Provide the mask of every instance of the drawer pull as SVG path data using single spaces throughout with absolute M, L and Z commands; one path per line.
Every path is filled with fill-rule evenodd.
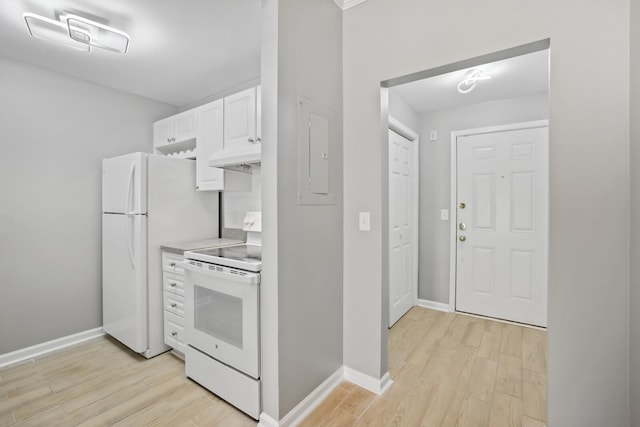
M 175 337 L 175 335 L 176 337 L 178 333 L 176 331 L 172 331 L 174 332 L 171 332 L 171 336 Z
M 171 306 L 172 308 L 176 308 L 177 306 L 177 304 L 176 303 L 172 303 Z
M 171 285 L 170 286 L 175 288 L 176 286 L 177 288 L 177 284 L 173 282 L 169 284 Z
M 171 266 L 169 267 L 175 267 L 176 265 L 176 263 L 175 262 L 171 262 L 169 265 Z

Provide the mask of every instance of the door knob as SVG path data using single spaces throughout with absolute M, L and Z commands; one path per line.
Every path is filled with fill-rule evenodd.
M 459 229 L 462 230 L 466 230 L 466 224 L 464 222 L 460 222 L 462 223 L 459 223 Z
M 464 209 L 466 206 L 467 205 L 463 202 L 460 202 L 459 207 L 460 209 Z
M 466 237 L 463 235 L 459 237 L 459 240 L 462 242 L 466 241 Z

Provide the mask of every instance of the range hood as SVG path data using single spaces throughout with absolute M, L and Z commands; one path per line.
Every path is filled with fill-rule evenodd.
M 250 173 L 253 165 L 259 165 L 261 161 L 261 143 L 257 143 L 253 144 L 239 145 L 223 149 L 216 152 L 209 158 L 209 166 Z

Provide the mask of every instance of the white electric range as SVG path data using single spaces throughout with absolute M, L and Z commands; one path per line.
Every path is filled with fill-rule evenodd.
M 261 252 L 261 212 L 248 212 L 245 218 L 243 230 L 247 231 L 247 243 L 238 245 L 185 252 L 185 332 L 187 347 L 185 354 L 185 365 L 186 375 L 255 419 L 259 417 L 261 405 L 260 392 L 260 359 L 259 288 L 262 265 Z

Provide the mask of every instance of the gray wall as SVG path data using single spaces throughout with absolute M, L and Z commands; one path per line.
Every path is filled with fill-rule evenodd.
M 0 128 L 3 134 L 2 153 L 0 157 L 0 273 L 3 295 L 0 299 L 0 354 L 6 353 L 61 337 L 102 326 L 101 278 L 101 159 L 133 151 L 150 151 L 152 147 L 152 122 L 177 112 L 176 107 L 110 89 L 27 65 L 4 57 L 0 57 Z
M 420 211 L 419 230 L 419 279 L 418 298 L 448 304 L 449 300 L 450 252 L 450 221 L 440 221 L 440 209 L 450 209 L 451 193 L 451 131 L 523 122 L 549 118 L 548 94 L 539 94 L 524 97 L 512 98 L 481 103 L 453 109 L 432 112 L 422 115 L 419 129 L 420 139 Z M 429 141 L 429 130 L 437 130 L 438 141 Z
M 420 116 L 405 102 L 403 98 L 392 89 L 390 89 L 388 95 L 389 107 L 388 105 L 389 114 L 416 133 L 420 132 L 419 131 Z
M 382 247 L 382 192 L 384 152 L 381 134 L 380 81 L 543 39 L 551 38 L 550 167 L 550 228 L 549 339 L 549 426 L 629 426 L 629 235 L 629 1 L 586 2 L 575 0 L 521 3 L 504 0 L 445 2 L 369 0 L 343 13 L 344 56 L 345 255 L 344 259 L 345 365 L 379 378 L 387 369 L 382 346 L 386 344 L 381 314 L 388 292 L 381 279 Z M 357 230 L 357 211 L 372 211 L 372 232 L 363 234 Z
M 630 380 L 631 426 L 640 426 L 640 311 L 637 307 L 640 307 L 640 226 L 636 223 L 640 217 L 640 82 L 635 78 L 631 78 L 631 111 L 630 115 L 631 121 L 631 144 L 630 148 L 631 176 L 631 251 L 630 330 Z M 631 76 L 640 76 L 640 21 L 640 2 L 636 0 L 631 0 Z
M 276 299 L 277 313 L 273 313 L 273 305 L 266 308 L 277 320 L 265 319 L 263 334 L 264 352 L 271 352 L 263 357 L 265 402 L 263 410 L 277 420 L 285 415 L 313 390 L 342 366 L 342 278 L 343 274 L 342 223 L 342 11 L 331 1 L 303 0 L 265 0 L 264 18 L 270 21 L 263 24 L 271 28 L 263 33 L 263 109 L 269 116 L 263 116 L 263 215 L 270 232 L 263 233 L 264 253 L 270 252 L 269 264 L 265 255 L 262 295 L 271 305 Z M 335 203 L 327 206 L 298 206 L 298 95 L 303 95 L 324 108 L 334 110 L 334 117 L 330 124 L 331 134 L 329 152 L 331 189 L 336 195 Z M 275 402 L 272 395 L 277 389 L 280 402 Z M 275 348 L 278 366 L 273 370 Z M 279 374 L 276 381 L 270 376 L 275 371 Z M 274 38 L 274 24 L 277 29 L 277 42 Z M 277 106 L 277 117 L 272 108 L 275 102 Z M 273 266 L 275 248 L 277 267 Z M 278 128 L 272 128 L 274 119 Z

